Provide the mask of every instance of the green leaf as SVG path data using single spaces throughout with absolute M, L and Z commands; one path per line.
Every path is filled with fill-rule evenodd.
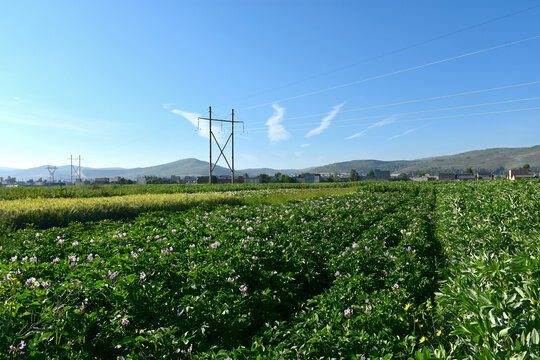
M 538 345 L 540 342 L 540 338 L 539 333 L 537 329 L 533 329 L 531 332 L 531 342 L 536 345 Z
M 135 340 L 131 337 L 125 337 L 125 338 L 121 340 L 118 344 L 119 345 L 123 345 L 128 344 L 133 342 Z

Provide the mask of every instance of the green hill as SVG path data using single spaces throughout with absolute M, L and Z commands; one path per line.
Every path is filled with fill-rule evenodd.
M 124 169 L 120 170 L 116 169 L 109 170 L 95 169 L 87 169 L 83 171 L 85 175 L 92 178 L 99 177 L 110 177 L 119 176 L 127 178 L 136 178 L 140 176 L 147 176 L 170 177 L 171 175 L 184 176 L 194 175 L 195 176 L 208 175 L 209 169 L 208 163 L 194 158 L 188 158 L 160 165 L 142 168 Z M 214 175 L 229 175 L 230 171 L 223 167 L 217 165 L 213 172 Z
M 415 160 L 381 161 L 377 160 L 357 160 L 335 163 L 323 166 L 311 168 L 310 172 L 347 172 L 354 169 L 361 173 L 366 173 L 373 169 L 388 170 L 392 172 L 402 172 L 406 173 L 423 172 L 434 174 L 441 172 L 463 172 L 469 167 L 476 171 L 491 171 L 499 174 L 513 168 L 519 168 L 525 164 L 529 164 L 532 170 L 540 171 L 540 145 L 527 148 L 495 148 L 470 151 L 454 155 L 433 157 Z

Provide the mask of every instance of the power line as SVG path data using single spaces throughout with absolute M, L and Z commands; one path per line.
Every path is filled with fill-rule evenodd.
M 414 122 L 436 120 L 442 119 L 457 118 L 473 116 L 481 116 L 497 114 L 502 113 L 507 113 L 527 111 L 536 110 L 540 109 L 540 107 L 533 107 L 529 108 L 515 109 L 494 111 L 490 112 L 476 113 L 463 114 L 433 117 L 404 120 L 394 121 L 388 124 L 403 123 Z M 354 124 L 343 125 L 331 126 L 331 128 L 343 128 L 355 126 L 367 126 L 376 125 L 378 122 L 372 123 Z M 292 129 L 289 131 L 300 131 L 311 130 L 312 126 L 308 128 L 300 128 Z M 264 133 L 267 131 L 255 131 L 249 133 Z
M 482 93 L 506 89 L 525 86 L 540 84 L 540 81 L 535 81 L 531 82 L 521 83 L 504 86 L 497 87 L 493 88 L 469 91 L 433 97 L 415 99 L 397 102 L 352 109 L 338 111 L 336 114 L 354 112 L 396 106 L 422 102 L 449 98 L 467 95 Z M 293 117 L 285 118 L 282 120 L 292 120 L 309 118 L 313 117 L 324 116 L 328 115 L 328 111 L 324 113 L 318 113 L 299 116 Z M 263 124 L 267 121 L 261 121 L 252 123 L 253 124 Z
M 347 119 L 337 120 L 333 120 L 332 123 L 338 123 L 362 120 L 374 119 L 379 118 L 385 118 L 402 116 L 433 112 L 453 110 L 485 106 L 518 102 L 537 100 L 540 99 L 540 97 L 529 97 L 531 98 L 526 98 L 506 100 L 494 102 L 475 104 L 440 108 L 423 110 L 411 112 L 397 113 L 381 115 L 366 116 L 366 117 Z M 295 127 L 302 126 L 310 125 L 315 126 L 319 124 L 319 122 L 311 123 L 296 124 L 292 126 L 288 126 L 287 129 L 290 129 Z M 262 127 L 251 129 L 256 130 L 267 129 Z
M 431 42 L 479 27 L 500 20 L 517 15 L 524 12 L 538 8 L 540 5 L 537 5 L 530 7 L 513 12 L 472 25 L 450 32 L 404 47 L 383 53 L 364 60 L 360 61 L 332 70 L 307 77 L 284 85 L 279 87 L 255 93 L 245 99 L 270 91 L 278 90 L 322 76 L 330 74 L 356 66 L 365 63 L 402 52 Z
M 279 99 L 269 102 L 263 103 L 240 109 L 240 111 L 247 110 L 264 106 L 279 102 L 283 102 L 318 94 L 354 85 L 403 73 L 424 68 L 435 65 L 459 59 L 470 56 L 479 54 L 506 47 L 538 39 L 540 35 L 535 36 L 515 41 L 505 43 L 491 47 L 439 60 L 391 72 L 366 78 L 359 80 L 338 85 L 327 88 L 309 92 L 286 98 Z

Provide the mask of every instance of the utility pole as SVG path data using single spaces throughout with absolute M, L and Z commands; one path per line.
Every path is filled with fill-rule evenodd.
M 234 121 L 234 109 L 232 109 L 231 120 L 217 119 L 212 119 L 212 109 L 210 105 L 209 110 L 209 117 L 205 118 L 199 117 L 199 121 L 202 120 L 209 121 L 209 184 L 213 183 L 212 182 L 212 174 L 219 161 L 222 155 L 227 165 L 231 171 L 231 182 L 233 185 L 235 181 L 234 178 L 234 123 L 240 123 L 244 126 L 244 121 Z M 225 123 L 231 123 L 231 132 L 222 148 L 220 144 L 212 129 L 212 121 L 216 122 Z M 212 144 L 214 140 L 221 154 L 218 157 L 215 163 L 216 164 L 212 164 Z M 224 152 L 229 142 L 231 141 L 231 162 L 230 164 Z
M 232 174 L 231 182 L 233 185 L 235 181 L 234 164 L 234 109 L 232 109 L 231 118 L 231 131 L 232 137 L 231 146 L 232 160 L 231 158 L 232 166 L 231 170 Z
M 70 155 L 70 183 L 73 184 L 73 157 L 74 156 Z
M 213 169 L 212 168 L 212 110 L 210 105 L 209 107 L 209 155 L 209 184 L 213 183 L 212 182 L 212 173 Z

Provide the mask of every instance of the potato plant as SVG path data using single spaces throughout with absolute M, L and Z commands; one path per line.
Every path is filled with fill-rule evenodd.
M 57 223 L 62 212 L 39 213 L 43 221 L 57 226 L 46 229 L 24 224 L 37 217 L 28 216 L 19 230 L 0 229 L 0 359 L 17 358 L 47 359 L 134 358 L 259 359 L 532 359 L 540 357 L 540 318 L 538 310 L 540 279 L 540 182 L 533 180 L 520 182 L 491 182 L 422 184 L 406 183 L 360 183 L 353 189 L 280 189 L 222 193 L 218 196 L 202 193 L 200 203 L 183 202 L 179 208 L 138 205 L 137 210 L 123 216 L 119 200 L 117 220 Z M 57 199 L 83 204 L 102 201 L 98 199 Z M 74 205 L 73 213 L 93 210 Z M 129 202 L 130 195 L 120 197 Z
M 302 301 L 315 295 L 332 284 L 333 270 L 326 266 L 329 257 L 360 236 L 363 230 L 400 204 L 400 200 L 386 193 L 358 193 L 353 195 L 315 199 L 282 205 L 255 207 L 223 206 L 212 211 L 194 210 L 182 213 L 157 213 L 141 216 L 130 222 L 105 221 L 85 224 L 76 223 L 64 228 L 52 228 L 45 231 L 28 229 L 9 234 L 2 251 L 0 299 L 5 303 L 0 315 L 3 332 L 0 339 L 2 347 L 26 345 L 25 352 L 36 358 L 47 356 L 74 357 L 148 355 L 204 352 L 214 347 L 228 348 L 248 344 L 249 340 L 265 323 L 284 319 L 297 309 Z

